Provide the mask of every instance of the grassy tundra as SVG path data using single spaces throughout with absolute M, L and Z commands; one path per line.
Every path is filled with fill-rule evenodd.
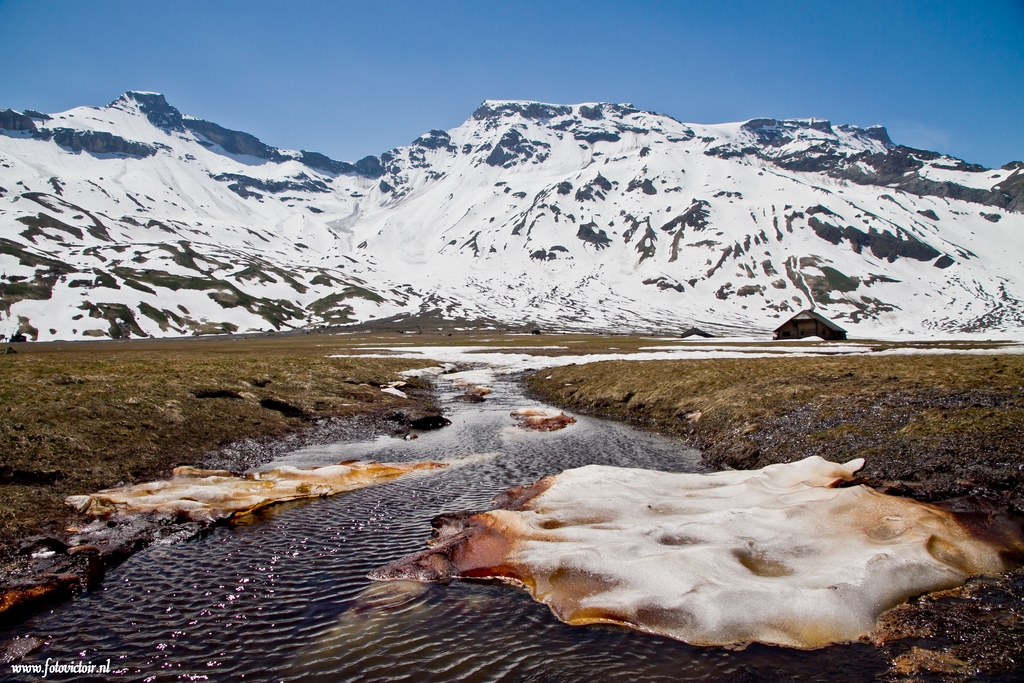
M 717 468 L 755 468 L 814 455 L 837 461 L 865 457 L 864 476 L 904 487 L 922 500 L 932 500 L 966 494 L 971 487 L 982 487 L 1024 507 L 1024 355 L 911 355 L 651 361 L 613 361 L 541 371 L 526 378 L 530 387 L 549 401 L 578 411 L 622 419 L 680 436 L 702 449 L 705 462 Z
M 278 437 L 310 424 L 310 419 L 380 413 L 393 408 L 420 404 L 381 392 L 378 385 L 401 379 L 398 372 L 431 364 L 426 361 L 361 358 L 327 358 L 334 348 L 320 335 L 253 340 L 21 345 L 17 354 L 0 355 L 0 542 L 8 547 L 20 537 L 37 531 L 45 521 L 65 522 L 71 516 L 63 497 L 168 475 L 172 467 L 183 464 L 204 466 L 207 453 L 234 441 Z M 411 384 L 424 388 L 423 381 L 413 380 Z

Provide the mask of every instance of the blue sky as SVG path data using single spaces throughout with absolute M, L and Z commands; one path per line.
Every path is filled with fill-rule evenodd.
M 430 128 L 450 128 L 464 121 L 483 99 L 528 99 L 562 103 L 590 101 L 627 102 L 689 122 L 714 123 L 760 117 L 821 117 L 840 123 L 885 125 L 896 142 L 940 151 L 993 167 L 1024 156 L 1024 1 L 769 2 L 508 2 L 193 2 L 0 0 L 0 107 L 57 111 L 80 105 L 103 105 L 130 88 L 160 91 L 183 112 L 255 134 L 270 145 L 323 152 L 335 158 L 352 159 L 407 143 Z

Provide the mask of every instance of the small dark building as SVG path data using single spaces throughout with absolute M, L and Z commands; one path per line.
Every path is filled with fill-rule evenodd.
M 681 334 L 681 338 L 689 338 L 695 336 L 703 338 L 713 338 L 713 335 L 696 327 L 691 327 L 685 331 Z
M 845 330 L 826 318 L 811 310 L 804 310 L 794 316 L 775 330 L 773 334 L 773 340 L 799 339 L 816 336 L 826 340 L 847 340 L 847 334 Z

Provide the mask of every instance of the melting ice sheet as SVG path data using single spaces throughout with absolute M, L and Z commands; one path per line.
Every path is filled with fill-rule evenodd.
M 960 585 L 969 574 L 1004 571 L 1000 549 L 971 535 L 948 511 L 910 499 L 885 495 L 865 486 L 835 487 L 864 465 L 860 459 L 841 465 L 813 457 L 794 463 L 773 465 L 759 470 L 685 474 L 592 465 L 574 469 L 507 493 L 494 511 L 438 516 L 431 548 L 373 571 L 370 578 L 445 581 L 454 578 L 495 579 L 523 586 L 568 624 L 615 623 L 701 645 L 724 645 L 760 642 L 807 649 L 867 636 L 882 612 L 916 595 Z
M 445 463 L 423 462 L 383 464 L 375 462 L 347 461 L 340 464 L 308 469 L 285 466 L 261 472 L 238 474 L 220 470 L 204 470 L 187 467 L 174 468 L 171 479 L 100 491 L 92 495 L 68 496 L 66 503 L 81 512 L 98 516 L 113 513 L 170 513 L 184 516 L 193 521 L 209 522 L 251 512 L 267 505 L 285 501 L 326 496 L 362 488 L 389 480 L 416 470 L 443 468 Z

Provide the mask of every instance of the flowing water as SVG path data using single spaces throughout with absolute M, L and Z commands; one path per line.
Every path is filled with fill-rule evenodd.
M 457 460 L 458 465 L 323 500 L 276 506 L 236 526 L 215 528 L 209 535 L 181 544 L 148 548 L 109 572 L 102 587 L 2 634 L 7 637 L 26 634 L 44 637 L 50 645 L 24 659 L 24 664 L 54 659 L 110 664 L 126 680 L 378 681 L 615 681 L 705 680 L 746 681 L 867 681 L 883 672 L 887 665 L 875 648 L 857 643 L 806 652 L 755 645 L 740 651 L 698 647 L 617 627 L 569 627 L 521 590 L 490 584 L 457 582 L 447 586 L 371 582 L 364 577 L 373 568 L 424 547 L 431 518 L 440 513 L 485 508 L 495 493 L 563 470 L 591 463 L 675 471 L 703 471 L 698 453 L 673 440 L 604 421 L 579 417 L 578 423 L 555 433 L 528 433 L 512 426 L 511 409 L 541 405 L 525 397 L 520 385 L 510 379 L 493 378 L 494 392 L 481 404 L 456 403 L 448 377 L 440 379 L 441 401 L 454 424 L 410 441 L 392 438 L 303 449 L 272 463 L 311 466 L 357 458 L 382 461 Z

